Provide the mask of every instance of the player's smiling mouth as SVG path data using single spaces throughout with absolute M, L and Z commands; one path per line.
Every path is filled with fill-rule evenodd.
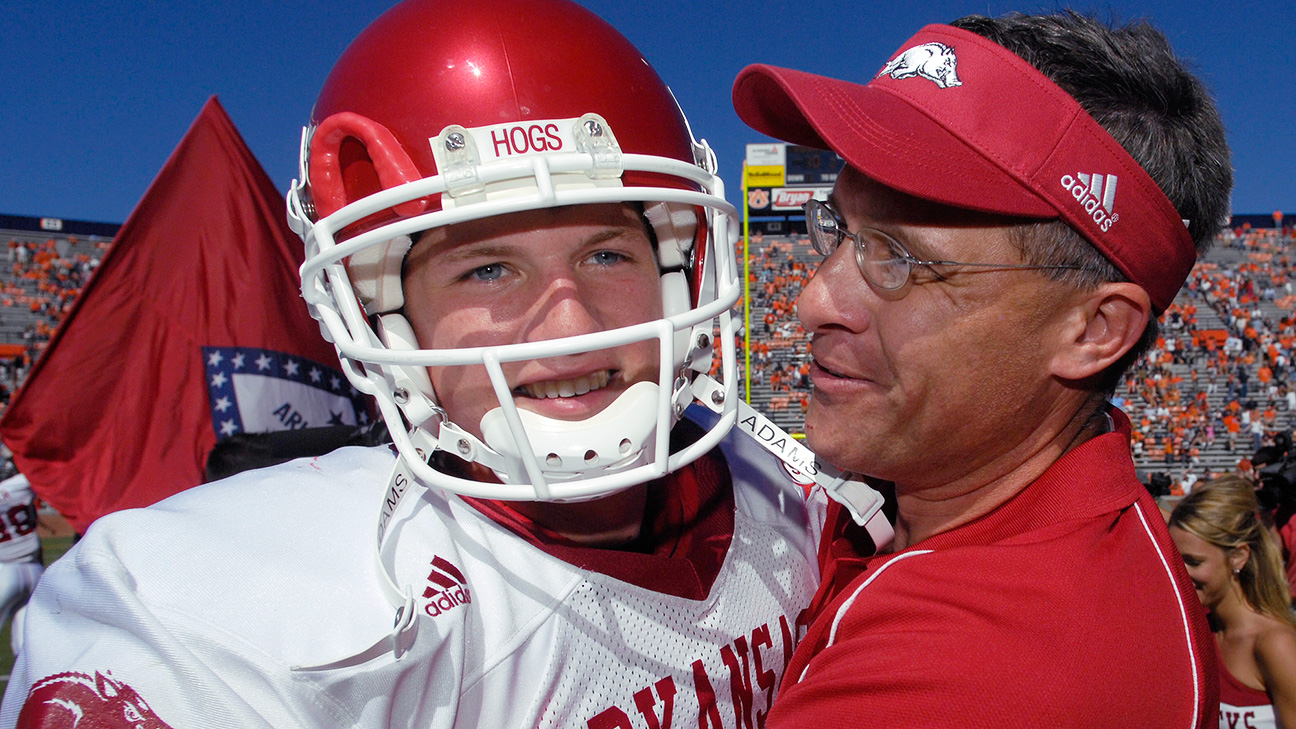
M 612 372 L 608 370 L 602 370 L 571 379 L 552 380 L 532 383 L 514 388 L 514 393 L 533 398 L 542 399 L 572 397 L 584 394 L 607 386 L 612 377 Z

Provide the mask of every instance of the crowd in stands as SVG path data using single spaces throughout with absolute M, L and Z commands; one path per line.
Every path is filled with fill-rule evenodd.
M 750 253 L 748 282 L 751 300 L 751 319 L 752 335 L 750 339 L 751 383 L 754 402 L 761 404 L 775 422 L 799 431 L 810 394 L 808 347 L 809 335 L 796 320 L 795 302 L 811 273 L 814 260 L 805 236 L 767 236 L 758 231 L 750 235 L 748 247 Z
M 1116 396 L 1135 424 L 1132 445 L 1137 463 L 1147 471 L 1162 470 L 1172 474 L 1171 493 L 1188 491 L 1196 480 L 1233 472 L 1254 477 L 1251 456 L 1261 447 L 1273 445 L 1276 435 L 1290 432 L 1296 423 L 1296 371 L 1293 367 L 1293 348 L 1296 344 L 1296 272 L 1293 267 L 1291 231 L 1237 229 L 1226 234 L 1212 254 L 1196 267 L 1183 291 L 1162 320 L 1162 333 L 1154 348 L 1137 363 Z
M 9 239 L 7 248 L 8 266 L 0 277 L 0 326 L 7 349 L 0 361 L 0 412 L 47 344 L 59 324 L 65 317 L 88 279 L 98 265 L 103 251 L 111 242 L 95 238 L 84 242 L 73 236 L 40 240 Z

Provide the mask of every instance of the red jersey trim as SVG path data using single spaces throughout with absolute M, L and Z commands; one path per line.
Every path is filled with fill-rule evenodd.
M 1222 704 L 1228 704 L 1235 707 L 1272 706 L 1272 700 L 1268 693 L 1262 690 L 1254 688 L 1243 683 L 1235 676 L 1221 660 L 1220 665 L 1221 691 L 1220 699 Z

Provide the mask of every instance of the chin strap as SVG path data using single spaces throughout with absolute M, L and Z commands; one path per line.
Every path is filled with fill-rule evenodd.
M 360 665 L 390 652 L 398 660 L 411 648 L 417 633 L 416 608 L 412 589 L 408 587 L 403 590 L 395 583 L 393 568 L 388 566 L 383 549 L 388 530 L 402 501 L 410 490 L 424 488 L 415 478 L 402 457 L 397 454 L 377 520 L 375 557 L 381 591 L 395 610 L 392 628 L 369 647 L 359 652 L 325 664 L 308 666 L 294 665 L 289 670 L 301 672 L 332 670 Z M 430 438 L 419 429 L 416 433 L 416 442 L 421 452 L 431 454 L 434 447 Z
M 492 409 L 483 416 L 480 427 L 486 447 L 498 455 L 503 463 L 491 466 L 503 484 L 516 483 L 520 477 L 530 476 L 533 484 L 542 478 L 546 483 L 588 478 L 626 469 L 652 459 L 646 446 L 652 443 L 658 422 L 657 402 L 660 398 L 660 388 L 657 383 L 644 381 L 633 384 L 602 411 L 583 420 L 567 421 L 546 417 L 522 408 L 516 408 L 516 423 L 511 423 L 508 411 L 503 406 Z M 529 445 L 529 454 L 521 449 Z M 533 463 L 534 475 L 527 462 Z
M 881 510 L 885 499 L 857 474 L 843 472 L 830 464 L 819 461 L 813 452 L 747 403 L 740 400 L 737 405 L 738 420 L 735 426 L 782 460 L 792 470 L 812 480 L 825 489 L 828 496 L 844 506 L 857 524 L 864 527 L 879 552 L 894 540 L 894 528 Z

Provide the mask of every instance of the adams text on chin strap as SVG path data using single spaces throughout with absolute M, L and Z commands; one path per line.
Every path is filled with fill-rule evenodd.
M 738 417 L 735 428 L 741 430 L 783 461 L 790 468 L 824 488 L 828 496 L 844 506 L 857 524 L 864 527 L 878 550 L 890 544 L 894 537 L 894 528 L 882 511 L 884 497 L 855 474 L 843 472 L 830 464 L 821 461 L 804 445 L 747 403 L 740 400 L 737 405 Z

